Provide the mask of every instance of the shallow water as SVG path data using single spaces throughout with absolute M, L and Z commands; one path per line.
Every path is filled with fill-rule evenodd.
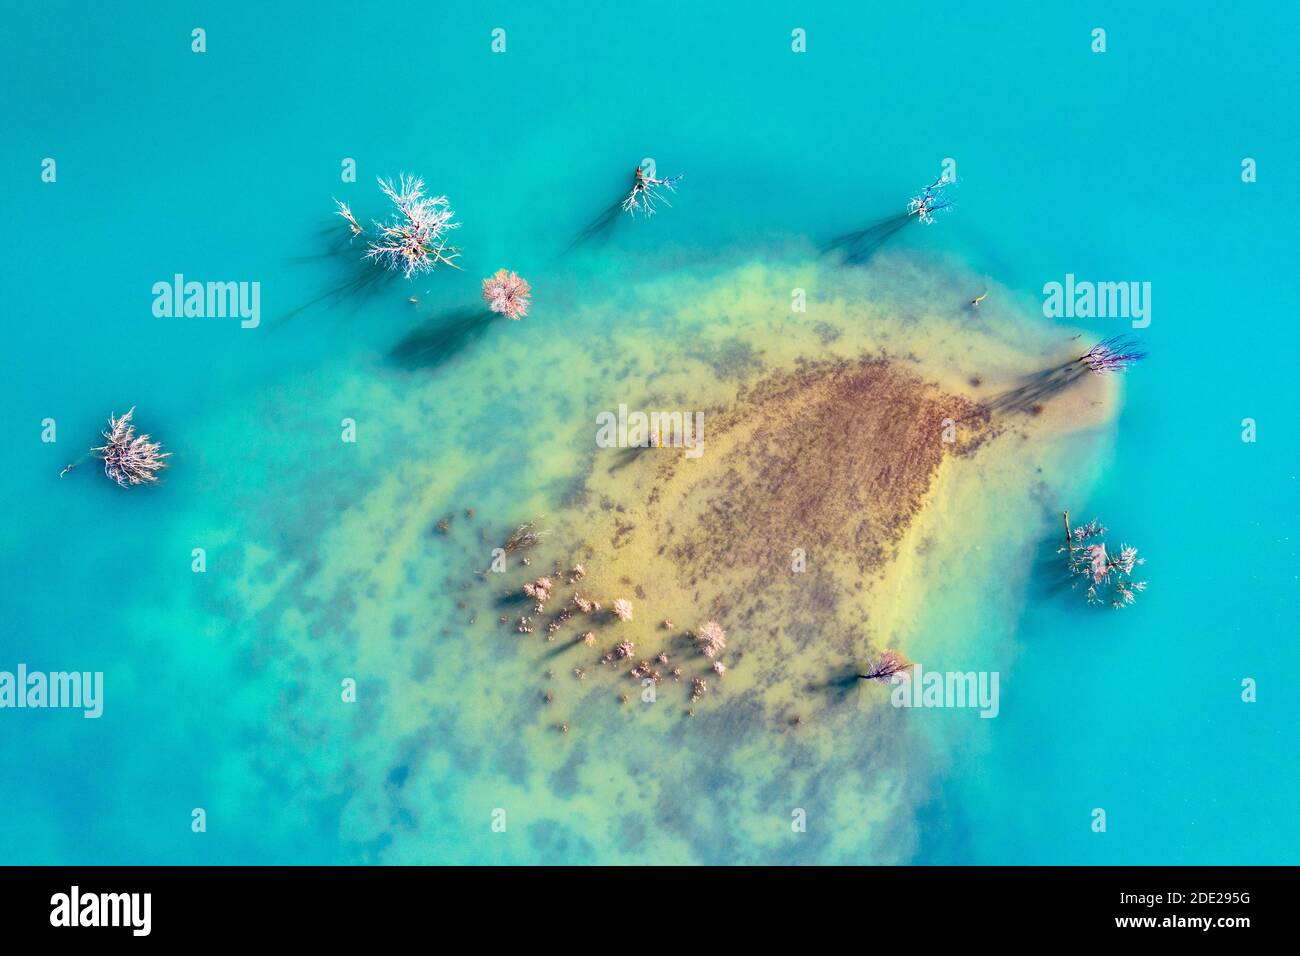
M 190 54 L 188 11 L 77 12 L 53 3 L 1 40 L 14 148 L 4 150 L 7 207 L 23 238 L 6 243 L 9 405 L 16 442 L 7 472 L 1 665 L 105 671 L 105 714 L 0 711 L 0 858 L 8 862 L 1294 862 L 1296 706 L 1290 692 L 1295 571 L 1294 285 L 1283 282 L 1296 243 L 1282 216 L 1282 157 L 1295 154 L 1295 76 L 1274 72 L 1288 24 L 1251 25 L 1092 8 L 1048 14 L 1028 4 L 997 24 L 958 11 L 916 56 L 914 12 L 819 11 L 805 18 L 810 52 L 790 54 L 788 14 L 716 6 L 628 30 L 602 7 L 563 16 L 509 4 L 488 15 L 393 9 L 389 21 L 299 7 L 205 15 L 210 52 Z M 1121 381 L 1091 381 L 935 474 L 925 508 L 863 598 L 835 603 L 837 623 L 775 679 L 761 637 L 727 621 L 731 667 L 688 718 L 684 686 L 665 681 L 653 706 L 598 664 L 578 683 L 572 647 L 499 624 L 498 593 L 525 580 L 513 566 L 500 586 L 480 575 L 506 532 L 536 515 L 550 531 L 534 561 L 588 561 L 591 588 L 608 602 L 632 578 L 648 593 L 628 631 L 649 651 L 666 616 L 683 631 L 700 621 L 648 544 L 615 553 L 599 496 L 637 498 L 651 461 L 611 472 L 594 440 L 596 412 L 618 406 L 723 409 L 765 376 L 814 360 L 887 353 L 948 393 L 973 396 L 1069 355 L 1071 336 L 1120 332 L 1112 320 L 1043 319 L 1040 288 L 1065 275 L 1153 281 L 1152 356 Z M 282 317 L 359 274 L 329 240 L 331 195 L 351 201 L 363 219 L 383 213 L 373 176 L 418 171 L 458 209 L 467 271 L 378 286 Z M 1148 556 L 1152 590 L 1118 615 L 1054 592 L 1053 553 L 1063 508 L 1103 519 Z M 893 710 L 880 686 L 807 687 L 886 645 L 936 669 L 1000 671 L 1001 713 Z M 477 302 L 477 279 L 505 264 L 534 283 L 535 309 L 521 323 L 496 322 L 438 365 L 389 357 L 410 330 Z M 57 470 L 96 437 L 103 416 L 129 407 L 175 454 L 163 486 L 121 493 L 86 463 L 60 482 Z M 826 239 L 894 212 L 950 155 L 958 159 L 958 208 L 929 228 L 911 224 L 865 268 L 844 268 L 816 255 Z M 174 275 L 263 282 L 263 326 L 153 317 L 149 287 Z M 570 239 L 617 196 L 644 155 L 687 176 L 670 209 L 563 256 Z M 406 21 L 422 32 L 440 77 L 404 59 L 394 30 Z M 1092 20 L 1108 25 L 1111 52 L 1086 52 Z M 415 81 L 437 90 L 415 104 L 390 94 Z M 809 555 L 851 578 L 852 554 Z M 1239 182 L 1242 155 L 1260 157 L 1260 182 Z M 490 55 L 488 31 L 508 28 L 508 53 Z M 39 182 L 39 159 L 58 157 L 58 183 Z M 1259 681 L 1259 704 L 1240 703 L 1241 678 Z M 359 160 L 358 183 L 338 181 L 343 156 Z M 68 254 L 72 223 L 95 256 Z M 44 417 L 58 420 L 58 443 L 38 443 Z M 1239 441 L 1245 416 L 1261 423 L 1257 444 Z M 1090 832 L 1092 808 L 1107 808 L 1108 833 Z M 207 833 L 190 832 L 191 808 L 207 809 Z M 1184 66 L 1212 50 L 1216 76 Z M 191 573 L 192 548 L 207 549 L 208 572 Z M 792 289 L 808 290 L 808 312 L 791 313 Z M 355 705 L 339 698 L 346 677 L 359 682 Z M 357 442 L 340 442 L 342 419 L 356 420 Z

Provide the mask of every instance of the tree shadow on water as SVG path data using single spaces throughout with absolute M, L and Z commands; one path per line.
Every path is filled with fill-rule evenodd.
M 392 276 L 389 272 L 370 263 L 364 263 L 352 277 L 329 289 L 314 298 L 282 315 L 277 321 L 281 324 L 314 306 L 324 303 L 348 302 L 355 308 L 387 285 Z
M 982 408 L 990 412 L 1023 412 L 1036 413 L 1043 402 L 1057 394 L 1084 377 L 1090 370 L 1086 363 L 1077 360 L 1069 363 L 1039 372 L 1027 377 L 1015 388 L 995 396 L 982 404 Z
M 847 666 L 832 673 L 825 681 L 809 684 L 807 688 L 808 692 L 825 695 L 831 704 L 841 704 L 847 702 L 859 684 L 863 683 L 860 678 L 857 668 Z
M 613 473 L 632 464 L 645 452 L 654 446 L 648 445 L 632 446 L 627 448 L 621 449 L 615 457 L 614 463 L 607 469 L 607 473 Z
M 313 254 L 288 257 L 288 261 L 298 263 L 325 260 L 339 257 L 350 250 L 359 250 L 356 241 L 357 237 L 340 230 L 336 224 L 327 224 L 318 228 L 316 235 L 322 251 Z M 364 253 L 364 245 L 357 254 L 359 259 Z
M 317 233 L 323 247 L 323 252 L 312 255 L 293 257 L 289 261 L 299 263 L 347 258 L 345 278 L 314 297 L 272 320 L 271 326 L 277 327 L 317 305 L 347 302 L 356 309 L 381 290 L 388 287 L 396 275 L 378 264 L 363 258 L 363 253 L 346 233 L 334 228 L 322 228 Z
M 481 308 L 464 308 L 439 315 L 410 331 L 388 351 L 387 358 L 396 365 L 408 369 L 433 369 L 445 363 L 477 341 L 500 315 Z
M 905 227 L 909 221 L 916 217 L 911 213 L 903 213 L 880 220 L 863 229 L 841 235 L 824 244 L 820 250 L 823 255 L 838 251 L 844 252 L 844 263 L 859 265 L 866 262 L 890 239 Z
M 1063 593 L 1073 589 L 1074 582 L 1065 565 L 1064 555 L 1057 553 L 1062 540 L 1054 535 L 1039 542 L 1036 549 L 1040 557 L 1032 565 L 1032 573 L 1040 598 L 1047 600 L 1054 599 Z
M 612 235 L 617 224 L 622 210 L 622 200 L 613 204 L 602 212 L 577 234 L 566 249 L 565 254 L 570 253 L 582 245 L 603 243 Z

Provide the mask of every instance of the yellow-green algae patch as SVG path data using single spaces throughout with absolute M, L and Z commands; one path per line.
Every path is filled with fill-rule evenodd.
M 301 799 L 343 799 L 342 836 L 362 858 L 392 862 L 687 861 L 902 861 L 915 849 L 915 808 L 928 798 L 932 764 L 946 758 L 921 727 L 928 715 L 890 709 L 886 689 L 852 679 L 869 654 L 892 646 L 941 669 L 978 641 L 1007 650 L 1034 551 L 1062 498 L 1085 483 L 1115 404 L 1114 384 L 1091 375 L 1027 413 L 988 413 L 987 402 L 1087 347 L 1018 307 L 996 286 L 977 311 L 967 305 L 986 280 L 902 255 L 879 256 L 867 270 L 824 265 L 800 250 L 669 268 L 642 260 L 537 286 L 535 311 L 521 324 L 500 325 L 471 351 L 437 367 L 403 371 L 354 357 L 263 398 L 286 430 L 323 433 L 305 461 L 288 443 L 264 464 L 272 493 L 232 478 L 224 504 L 242 516 L 244 571 L 221 607 L 252 661 L 285 685 L 259 761 Z M 597 449 L 597 414 L 619 408 L 705 413 L 705 451 L 693 461 L 679 449 Z M 532 605 L 519 591 L 526 580 L 584 563 L 583 580 L 558 586 L 530 635 L 516 629 Z M 484 571 L 511 528 L 540 514 L 548 536 L 500 574 Z M 726 675 L 718 677 L 687 633 L 709 618 L 727 629 Z M 601 601 L 605 613 L 575 616 L 551 634 L 545 626 L 574 591 Z M 652 704 L 628 668 L 667 652 Z M 341 447 L 332 424 L 345 414 L 358 422 L 358 445 Z M 633 621 L 615 622 L 606 611 L 620 596 L 633 602 Z M 598 662 L 621 639 L 636 645 L 629 661 Z M 341 702 L 342 680 L 357 681 L 357 702 Z M 692 708 L 691 677 L 709 688 Z M 494 810 L 506 811 L 506 833 L 493 830 Z M 808 311 L 791 311 L 801 289 Z

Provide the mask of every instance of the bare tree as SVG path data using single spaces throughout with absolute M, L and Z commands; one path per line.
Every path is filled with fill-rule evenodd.
M 860 679 L 893 682 L 896 677 L 914 665 L 900 653 L 893 650 L 885 650 L 875 662 L 869 665 L 867 673 L 856 675 Z
M 1145 559 L 1139 558 L 1137 548 L 1121 544 L 1117 553 L 1112 553 L 1101 539 L 1108 530 L 1095 519 L 1084 525 L 1071 529 L 1068 510 L 1063 515 L 1067 543 L 1057 551 L 1067 555 L 1067 567 L 1070 575 L 1088 580 L 1087 596 L 1089 604 L 1109 604 L 1112 608 L 1119 609 L 1135 603 L 1136 594 L 1145 590 L 1148 582 L 1133 580 L 1132 575 L 1136 566 L 1145 563 Z
M 81 459 L 66 466 L 60 473 L 61 478 L 90 454 L 101 458 L 104 463 L 104 473 L 122 488 L 157 482 L 157 473 L 166 467 L 165 458 L 170 457 L 171 452 L 163 452 L 161 444 L 150 440 L 150 436 L 146 434 L 137 435 L 132 421 L 135 410 L 134 406 L 120 418 L 110 414 L 108 430 L 102 432 L 106 444 L 91 449 Z

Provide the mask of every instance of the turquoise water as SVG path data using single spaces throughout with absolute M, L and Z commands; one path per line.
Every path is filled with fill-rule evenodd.
M 635 14 L 603 4 L 502 4 L 443 12 L 421 5 L 276 4 L 241 10 L 146 4 L 112 10 L 54 3 L 9 13 L 1 47 L 9 427 L 0 665 L 105 671 L 105 716 L 95 722 L 65 711 L 0 711 L 0 861 L 18 863 L 560 862 L 1293 863 L 1297 861 L 1296 553 L 1295 238 L 1285 186 L 1298 142 L 1294 11 L 1133 10 L 1121 4 L 873 11 L 847 5 L 666 4 Z M 575 734 L 559 737 L 535 711 L 535 661 L 455 606 L 461 582 L 500 528 L 561 508 L 590 463 L 589 411 L 619 400 L 618 381 L 650 382 L 667 356 L 774 340 L 749 327 L 746 266 L 774 279 L 812 266 L 814 244 L 894 211 L 950 157 L 957 161 L 959 208 L 928 229 L 908 227 L 871 288 L 903 310 L 926 289 L 992 284 L 989 305 L 1041 323 L 1041 285 L 1065 277 L 1152 282 L 1151 357 L 1126 377 L 1117 418 L 1043 453 L 1044 487 L 983 501 L 968 525 L 1008 549 L 1017 572 L 928 588 L 909 651 L 1004 675 L 999 718 L 946 713 L 895 749 L 888 732 L 861 753 L 756 728 L 720 709 L 695 732 L 664 716 L 635 732 L 575 699 Z M 457 208 L 465 267 L 282 316 L 355 274 L 347 257 L 327 254 L 332 196 L 380 216 L 374 176 L 416 171 Z M 1135 608 L 1112 615 L 1051 594 L 1042 567 L 1064 506 L 1142 547 L 1152 588 Z M 517 328 L 499 325 L 437 373 L 395 368 L 384 353 L 437 310 L 475 304 L 477 280 L 504 265 L 531 279 L 536 307 Z M 135 404 L 140 423 L 176 453 L 163 487 L 120 492 L 86 463 L 60 482 L 57 471 L 95 439 L 104 416 Z M 625 188 L 630 169 L 645 156 L 686 177 L 672 209 L 576 256 L 560 257 L 571 236 Z M 263 326 L 152 316 L 150 287 L 179 272 L 196 279 L 261 281 Z M 863 705 L 823 725 L 872 736 L 899 716 Z M 933 283 L 883 282 L 913 260 L 943 272 Z M 810 806 L 809 839 L 789 840 L 789 806 Z M 336 706 L 341 675 L 359 680 L 358 705 Z M 1096 338 L 1126 329 L 1120 320 L 1076 320 Z M 493 834 L 488 813 L 504 805 L 518 824 Z M 356 446 L 339 443 L 342 418 L 358 421 Z M 1108 52 L 1090 53 L 1090 30 L 1107 29 Z M 1258 160 L 1259 182 L 1241 182 L 1242 157 Z M 190 572 L 193 547 L 207 549 L 208 573 Z M 207 53 L 189 51 L 193 27 L 207 29 Z M 1258 681 L 1258 703 L 1240 702 L 1244 677 Z M 207 833 L 190 832 L 193 807 L 208 811 Z M 792 28 L 807 30 L 807 53 L 790 52 Z M 58 443 L 39 441 L 44 418 L 57 420 Z M 357 160 L 357 183 L 339 181 L 344 157 Z M 507 52 L 490 52 L 492 28 L 507 30 Z M 1245 417 L 1258 420 L 1258 442 L 1240 441 Z M 57 160 L 57 182 L 41 182 L 42 158 Z M 1089 829 L 1095 807 L 1107 810 L 1107 833 Z M 457 512 L 446 541 L 430 526 Z

